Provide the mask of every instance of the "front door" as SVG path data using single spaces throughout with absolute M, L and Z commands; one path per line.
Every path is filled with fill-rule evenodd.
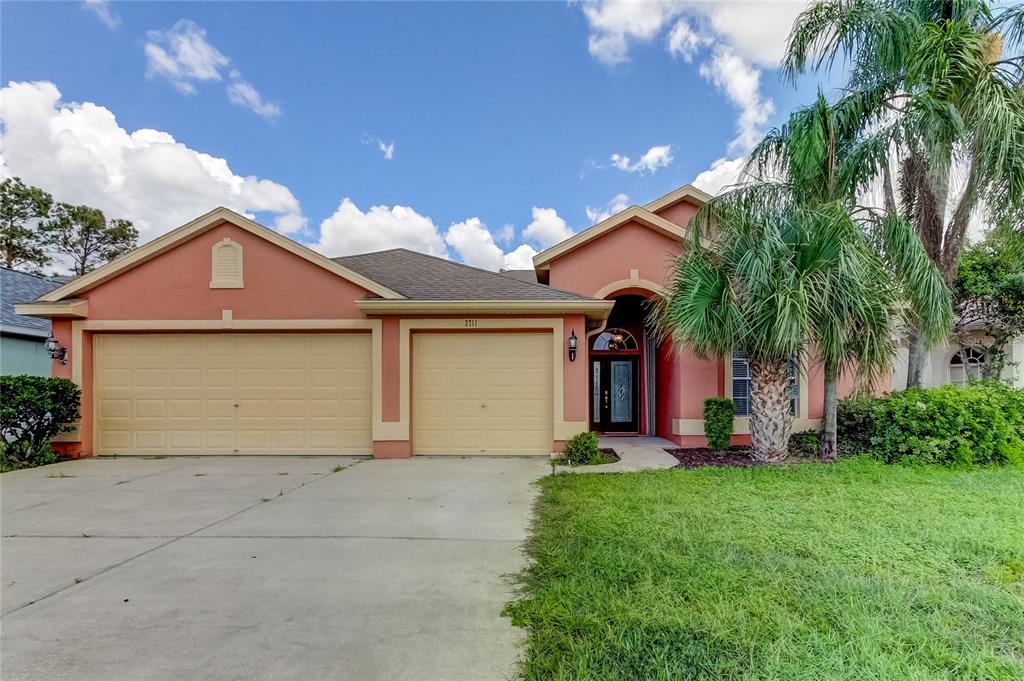
M 639 432 L 639 356 L 628 356 L 612 357 L 592 357 L 592 401 L 591 416 L 593 423 L 593 429 L 599 432 Z

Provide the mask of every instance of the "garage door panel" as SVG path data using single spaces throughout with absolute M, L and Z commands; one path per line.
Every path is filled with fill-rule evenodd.
M 448 334 L 422 333 L 413 336 L 413 444 L 416 452 L 422 454 L 463 454 L 550 453 L 553 442 L 552 426 L 553 351 L 550 333 L 495 333 L 475 332 Z
M 268 453 L 339 452 L 368 453 L 372 450 L 371 411 L 371 344 L 369 334 L 239 334 L 95 335 L 96 438 L 98 453 Z

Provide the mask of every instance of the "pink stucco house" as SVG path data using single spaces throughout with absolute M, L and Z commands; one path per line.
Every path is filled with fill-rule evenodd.
M 681 444 L 703 445 L 703 399 L 725 395 L 737 400 L 736 441 L 747 434 L 747 368 L 743 356 L 700 359 L 686 348 L 657 343 L 646 324 L 646 301 L 662 288 L 672 260 L 681 250 L 689 219 L 708 196 L 689 185 L 642 206 L 632 206 L 535 256 L 533 270 L 495 273 L 400 249 L 334 258 L 320 254 L 221 207 L 18 309 L 18 313 L 52 319 L 54 335 L 68 351 L 66 364 L 54 363 L 53 374 L 73 379 L 83 390 L 82 419 L 76 431 L 61 438 L 60 448 L 72 455 L 370 453 L 377 457 L 406 457 L 417 454 L 550 454 L 581 430 L 657 435 Z M 795 431 L 817 426 L 823 405 L 823 375 L 814 368 L 793 377 Z

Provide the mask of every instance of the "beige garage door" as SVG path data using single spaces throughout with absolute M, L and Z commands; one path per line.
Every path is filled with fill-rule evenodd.
M 371 342 L 369 334 L 159 334 L 136 335 L 97 335 L 94 340 L 96 420 L 96 449 L 99 454 L 213 454 L 370 453 L 372 446 L 371 421 Z
M 550 454 L 553 442 L 552 383 L 552 341 L 550 333 L 477 333 L 443 334 L 423 333 L 413 335 L 413 446 L 417 454 Z

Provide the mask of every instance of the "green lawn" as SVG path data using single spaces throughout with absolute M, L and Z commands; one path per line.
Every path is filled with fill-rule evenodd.
M 621 475 L 558 475 L 544 478 L 529 552 L 534 564 L 521 578 L 522 596 L 506 608 L 515 623 L 528 629 L 523 669 L 526 679 L 654 680 L 659 679 L 960 679 L 1024 679 L 1024 468 L 955 471 L 889 466 L 855 458 L 832 466 L 804 464 L 781 468 L 675 470 Z

